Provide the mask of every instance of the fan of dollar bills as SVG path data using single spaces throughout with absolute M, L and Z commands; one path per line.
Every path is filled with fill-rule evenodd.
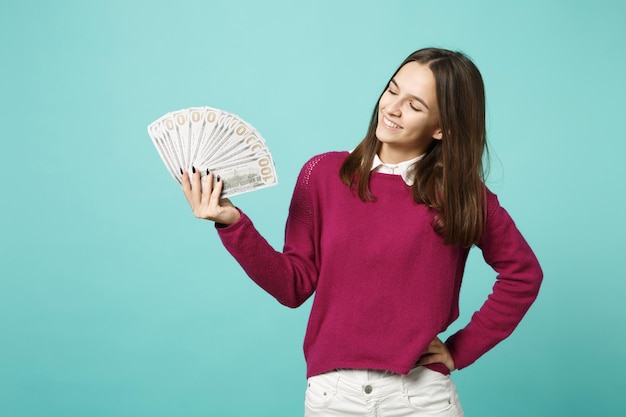
M 182 185 L 181 170 L 185 170 L 191 174 L 193 166 L 203 177 L 209 171 L 213 172 L 215 182 L 218 174 L 223 181 L 222 197 L 227 197 L 278 184 L 275 167 L 270 153 L 262 137 L 255 128 L 236 115 L 222 110 L 208 107 L 194 107 L 167 113 L 148 126 L 148 132 L 164 164 L 177 182 Z

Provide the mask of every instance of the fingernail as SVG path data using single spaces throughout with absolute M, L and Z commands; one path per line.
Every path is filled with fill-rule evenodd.
M 206 175 L 209 175 L 210 172 L 208 168 L 206 171 Z
M 181 175 L 183 175 L 183 171 L 181 167 L 180 170 Z
M 221 179 L 219 175 L 217 177 L 217 182 L 220 182 Z
M 192 167 L 192 173 L 195 173 L 196 171 L 195 167 L 193 165 Z

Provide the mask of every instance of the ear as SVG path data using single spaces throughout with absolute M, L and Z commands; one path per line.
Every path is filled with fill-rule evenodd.
M 442 140 L 443 136 L 442 130 L 441 128 L 437 128 L 434 132 L 432 138 L 436 140 Z

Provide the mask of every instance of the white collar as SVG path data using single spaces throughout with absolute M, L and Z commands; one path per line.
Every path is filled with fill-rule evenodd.
M 412 168 L 413 164 L 423 158 L 424 155 L 420 155 L 416 157 L 406 161 L 401 162 L 397 164 L 386 164 L 382 162 L 377 154 L 376 154 L 374 158 L 372 166 L 371 171 L 375 172 L 379 172 L 389 174 L 401 175 L 404 181 L 407 185 L 412 186 L 413 182 Z

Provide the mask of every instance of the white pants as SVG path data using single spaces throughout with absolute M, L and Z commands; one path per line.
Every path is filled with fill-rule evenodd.
M 311 377 L 308 381 L 305 403 L 305 417 L 344 417 L 348 416 L 387 417 L 429 416 L 434 417 L 464 417 L 455 386 L 450 377 L 424 367 L 418 366 L 410 371 L 408 375 L 401 375 L 385 371 L 359 370 L 338 370 Z

